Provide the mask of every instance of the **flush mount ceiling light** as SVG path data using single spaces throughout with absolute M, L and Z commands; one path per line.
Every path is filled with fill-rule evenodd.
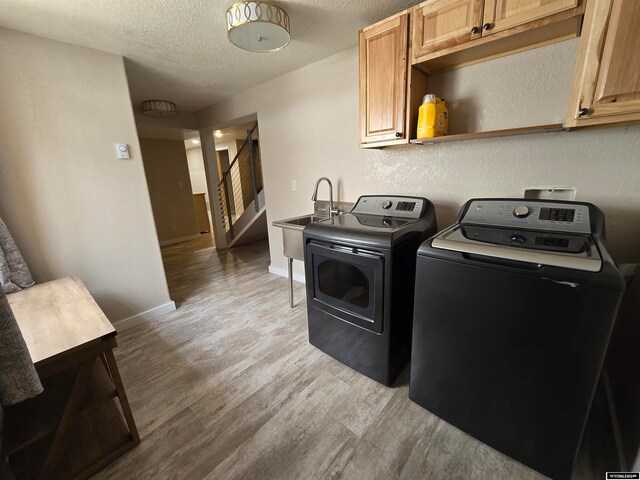
M 285 10 L 274 3 L 262 1 L 247 1 L 234 3 L 227 11 L 227 19 L 228 37 L 231 43 L 242 49 L 253 52 L 271 52 L 279 50 L 288 45 L 290 41 L 290 26 L 289 17 Z
M 149 116 L 158 117 L 164 117 L 176 115 L 177 113 L 176 105 L 171 102 L 160 100 L 147 100 L 142 103 L 142 109 L 144 114 Z

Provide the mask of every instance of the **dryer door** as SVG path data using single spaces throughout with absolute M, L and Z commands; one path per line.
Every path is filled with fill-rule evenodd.
M 306 250 L 306 261 L 312 266 L 313 278 L 312 292 L 313 290 L 312 306 L 326 312 L 339 319 L 357 326 L 381 334 L 383 327 L 383 294 L 384 258 L 382 254 L 342 246 L 321 244 L 310 242 Z

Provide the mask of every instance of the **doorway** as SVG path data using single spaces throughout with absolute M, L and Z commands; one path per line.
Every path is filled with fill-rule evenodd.
M 208 159 L 210 163 L 209 169 L 217 174 L 213 187 L 219 195 L 218 211 L 214 213 L 217 238 L 221 237 L 228 247 L 267 238 L 266 209 L 262 173 L 262 165 L 257 121 L 255 120 L 212 131 L 215 149 L 215 165 L 212 158 Z
M 161 247 L 198 238 L 203 234 L 211 235 L 210 221 L 208 217 L 206 181 L 198 131 L 192 130 L 166 128 L 142 127 L 138 129 L 144 169 L 147 182 L 158 240 Z

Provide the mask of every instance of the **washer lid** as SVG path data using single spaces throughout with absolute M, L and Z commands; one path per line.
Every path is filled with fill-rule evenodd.
M 591 235 L 572 234 L 541 231 L 469 225 L 457 225 L 442 232 L 433 239 L 432 246 L 435 248 L 524 262 L 592 272 L 599 272 L 602 267 L 602 260 Z

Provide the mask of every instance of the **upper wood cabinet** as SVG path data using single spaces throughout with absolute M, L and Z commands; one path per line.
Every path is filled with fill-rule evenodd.
M 579 34 L 580 26 L 580 16 L 584 10 L 584 0 L 428 0 L 414 7 L 412 63 L 420 65 L 424 70 L 439 70 L 468 64 L 555 41 L 563 40 Z M 448 57 L 444 61 L 434 60 L 444 56 Z
M 502 31 L 547 17 L 574 8 L 578 5 L 578 0 L 485 0 L 483 19 L 482 25 L 483 29 L 483 36 L 491 35 Z
M 415 138 L 418 113 L 424 95 L 429 92 L 429 76 L 436 72 L 460 67 L 568 39 L 579 35 L 586 0 L 426 0 L 421 4 L 361 30 L 359 34 L 360 90 L 360 144 L 364 149 L 406 144 Z M 640 0 L 588 0 L 592 2 L 612 4 L 619 2 L 634 13 L 625 20 L 630 23 L 632 18 L 637 17 Z M 640 48 L 637 38 L 622 40 L 634 45 L 632 54 L 623 53 L 635 61 L 636 76 L 632 91 L 638 93 L 637 73 Z M 561 124 L 527 126 L 509 130 L 509 134 L 561 129 Z M 605 87 L 616 89 L 625 80 L 621 77 L 615 83 L 609 82 Z M 462 134 L 484 134 L 497 132 L 458 132 Z M 602 18 L 609 18 L 605 11 Z
M 440 50 L 444 48 L 463 43 L 481 36 L 481 28 L 484 0 L 429 0 L 416 7 L 414 21 L 414 27 L 413 50 L 414 56 L 419 56 Z
M 640 120 L 640 36 L 637 31 L 640 17 L 640 0 L 589 0 L 586 13 L 572 93 L 566 125 L 570 127 L 633 121 Z
M 359 35 L 360 61 L 360 106 L 361 144 L 386 142 L 384 144 L 407 143 L 406 117 L 408 49 L 408 13 L 403 13 L 362 30 Z

